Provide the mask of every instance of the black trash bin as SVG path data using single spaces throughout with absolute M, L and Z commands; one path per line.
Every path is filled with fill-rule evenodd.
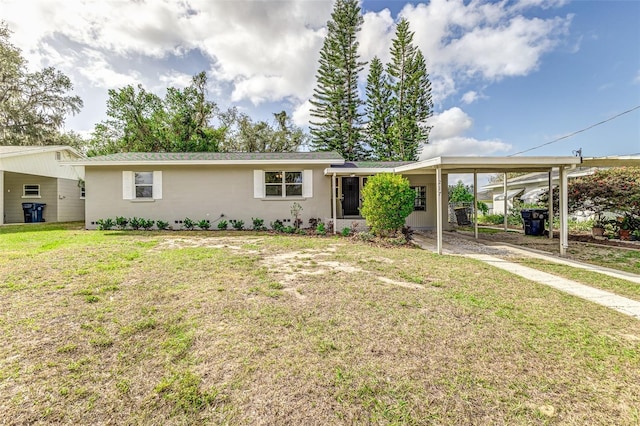
M 32 203 L 34 204 L 33 215 L 34 219 L 33 222 L 45 222 L 45 220 L 43 214 L 44 209 L 47 205 L 44 203 Z
M 468 225 L 472 223 L 469 219 L 467 212 L 467 208 L 465 207 L 459 207 L 454 209 L 456 217 L 457 224 L 460 225 Z
M 22 203 L 23 212 L 24 218 L 24 222 L 27 223 L 32 223 L 33 221 L 34 213 L 33 215 L 33 210 L 34 208 L 33 203 Z
M 44 222 L 45 220 L 43 214 L 44 209 L 46 205 L 45 203 L 22 203 L 23 212 L 24 216 L 24 223 L 31 223 Z
M 540 236 L 544 235 L 545 229 L 545 221 L 548 215 L 548 211 L 545 209 L 523 209 L 521 212 L 521 216 L 523 220 L 525 235 Z

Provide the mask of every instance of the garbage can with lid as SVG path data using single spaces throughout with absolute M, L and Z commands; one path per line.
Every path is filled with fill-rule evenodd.
M 32 223 L 33 221 L 33 207 L 34 209 L 33 203 L 22 203 L 23 212 L 24 218 L 24 222 L 27 223 Z
M 458 225 L 468 225 L 472 222 L 469 219 L 467 212 L 467 208 L 465 207 L 458 207 L 454 209 L 456 217 L 456 221 Z
M 544 235 L 545 229 L 545 221 L 548 215 L 548 211 L 545 209 L 523 209 L 521 212 L 521 216 L 523 220 L 525 235 L 541 236 Z
M 45 222 L 45 220 L 43 214 L 44 209 L 47 205 L 44 203 L 32 203 L 34 204 L 33 213 L 33 222 Z

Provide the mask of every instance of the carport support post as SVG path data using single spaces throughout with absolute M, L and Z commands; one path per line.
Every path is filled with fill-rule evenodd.
M 332 182 L 332 206 L 333 226 L 333 233 L 337 235 L 337 210 L 336 189 L 336 173 L 333 173 L 332 178 L 331 176 Z
M 508 208 L 507 189 L 507 172 L 503 173 L 503 194 L 504 198 L 503 205 L 504 211 L 503 209 L 504 215 L 504 231 L 506 232 L 508 229 Z
M 477 209 L 478 211 L 477 190 L 477 172 L 478 171 L 474 170 L 474 177 L 473 184 L 474 188 L 473 199 L 474 206 L 473 204 L 474 220 L 474 231 L 475 239 L 478 239 L 478 216 Z
M 5 192 L 4 185 L 4 171 L 0 170 L 0 225 L 4 224 L 4 190 Z
M 437 228 L 437 253 L 441 255 L 443 250 L 443 205 L 442 176 L 442 170 L 439 166 L 436 170 L 436 206 Z
M 548 184 L 549 188 L 548 191 L 549 195 L 548 200 L 548 205 L 549 227 L 549 238 L 553 240 L 553 230 L 554 208 L 554 198 L 553 194 L 552 173 L 553 168 L 549 170 L 548 177 Z
M 560 255 L 565 257 L 568 246 L 568 191 L 567 186 L 568 186 L 566 169 L 560 165 L 559 170 L 560 198 L 559 196 L 560 206 Z

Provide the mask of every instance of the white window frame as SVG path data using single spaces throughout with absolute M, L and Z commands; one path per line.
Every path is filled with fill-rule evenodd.
M 41 189 L 40 184 L 24 184 L 23 187 L 23 193 L 22 198 L 41 198 Z M 37 192 L 34 194 L 28 194 L 27 191 L 32 192 Z M 31 189 L 27 189 L 27 187 L 32 187 Z
M 142 171 L 123 171 L 122 177 L 123 191 L 123 200 L 142 201 L 152 201 L 162 199 L 162 171 L 148 171 L 144 170 Z M 135 177 L 137 173 L 152 173 L 152 184 L 136 184 Z M 142 186 L 147 187 L 151 187 L 151 197 L 137 197 L 136 194 L 137 193 L 136 188 Z
M 143 172 L 134 172 L 134 177 L 133 181 L 134 185 L 134 199 L 153 199 L 153 171 L 145 171 Z M 144 182 L 138 183 L 137 181 L 139 175 L 146 175 L 150 176 L 151 182 L 146 183 Z M 151 190 L 150 196 L 138 196 L 138 188 L 143 189 L 147 188 Z
M 415 186 L 411 186 L 411 189 L 415 191 L 414 207 L 414 211 L 426 211 L 427 209 L 426 200 L 427 202 L 427 197 L 426 186 L 422 185 L 417 185 Z M 417 202 L 420 200 L 422 203 Z
M 301 199 L 311 198 L 313 195 L 313 170 L 254 170 L 254 198 L 258 198 L 266 200 Z M 265 177 L 266 173 L 281 173 L 281 183 L 267 183 Z M 300 173 L 301 182 L 286 183 L 286 173 Z M 267 195 L 267 187 L 281 185 L 281 195 Z M 301 186 L 301 194 L 297 195 L 287 195 L 287 187 L 297 186 Z

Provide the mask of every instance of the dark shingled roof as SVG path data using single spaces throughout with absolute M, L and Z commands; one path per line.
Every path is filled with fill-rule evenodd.
M 342 158 L 337 152 L 293 152 L 271 153 L 240 153 L 236 152 L 230 153 L 197 152 L 183 153 L 155 152 L 145 153 L 139 152 L 127 152 L 94 157 L 89 157 L 86 161 L 106 162 L 111 161 L 216 161 L 237 161 L 260 160 L 268 161 L 271 160 L 342 160 Z

